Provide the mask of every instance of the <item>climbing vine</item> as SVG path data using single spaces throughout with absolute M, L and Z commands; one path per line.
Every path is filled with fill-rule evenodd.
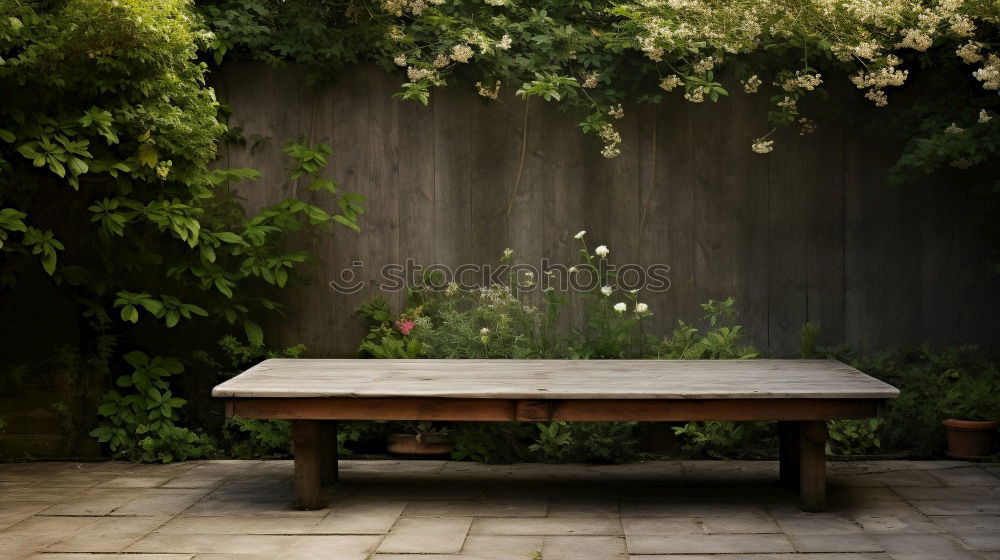
M 99 341 L 113 336 L 124 351 L 139 349 L 114 362 L 105 385 L 114 383 L 131 394 L 109 391 L 100 410 L 107 420 L 95 434 L 125 457 L 178 457 L 170 441 L 191 443 L 191 436 L 173 424 L 184 401 L 172 394 L 165 375 L 180 372 L 180 364 L 154 355 L 167 350 L 177 339 L 237 331 L 257 346 L 265 340 L 259 317 L 281 309 L 275 296 L 309 257 L 286 241 L 289 236 L 310 228 L 342 225 L 357 231 L 362 198 L 344 192 L 323 173 L 330 148 L 297 142 L 288 146 L 289 164 L 315 203 L 288 198 L 248 215 L 233 184 L 259 178 L 254 169 L 226 169 L 213 166 L 220 141 L 232 137 L 212 89 L 206 85 L 207 64 L 200 58 L 214 39 L 189 1 L 0 0 L 0 298 L 6 339 L 25 320 L 15 310 L 25 297 L 63 297 L 79 316 L 80 352 L 94 352 Z M 149 354 L 149 371 L 164 373 L 146 387 L 138 381 L 124 386 L 120 372 L 144 369 Z M 40 334 L 64 331 L 63 323 Z M 47 357 L 35 357 L 32 367 Z
M 220 53 L 242 49 L 263 60 L 291 59 L 312 65 L 316 79 L 330 74 L 335 66 L 372 59 L 389 68 L 396 67 L 406 76 L 398 96 L 427 104 L 433 88 L 458 82 L 491 99 L 510 93 L 556 102 L 582 115 L 581 130 L 601 136 L 607 158 L 619 155 L 621 140 L 613 121 L 623 116 L 623 102 L 659 102 L 673 95 L 693 103 L 716 101 L 736 86 L 750 93 L 771 92 L 771 127 L 795 125 L 808 134 L 817 124 L 801 110 L 801 100 L 823 89 L 832 72 L 847 79 L 877 107 L 888 105 L 892 90 L 904 85 L 920 68 L 940 64 L 962 67 L 965 80 L 980 87 L 979 106 L 965 107 L 964 118 L 974 121 L 981 110 L 996 107 L 996 90 L 1000 89 L 1000 58 L 995 50 L 1000 11 L 992 0 L 648 0 L 638 1 L 394 0 L 349 2 L 224 0 L 203 5 Z M 764 130 L 749 148 L 761 154 L 774 150 L 773 130 Z

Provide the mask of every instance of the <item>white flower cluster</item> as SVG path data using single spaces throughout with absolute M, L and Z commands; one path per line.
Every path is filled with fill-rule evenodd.
M 745 92 L 749 94 L 756 93 L 762 84 L 761 80 L 756 73 L 751 76 L 740 82 L 742 85 Z
M 985 109 L 981 109 L 979 113 L 977 122 L 981 124 L 989 122 L 992 118 Z
M 610 107 L 608 111 L 608 115 L 616 119 L 620 119 L 624 117 L 624 111 L 622 105 L 618 104 L 619 105 Z
M 684 84 L 683 80 L 677 75 L 671 74 L 661 80 L 660 84 L 660 88 L 665 91 L 669 92 L 680 86 L 683 86 Z
M 605 158 L 612 158 L 620 155 L 620 146 L 622 139 L 620 135 L 615 129 L 613 125 L 609 123 L 604 123 L 599 130 L 599 135 L 604 143 L 602 154 Z
M 471 59 L 474 54 L 473 49 L 467 45 L 463 44 L 459 44 L 452 47 L 450 59 L 460 63 L 466 63 Z
M 428 6 L 444 4 L 445 0 L 384 0 L 383 5 L 383 9 L 390 14 L 400 17 L 406 14 L 419 17 Z
M 783 112 L 794 116 L 798 115 L 799 113 L 796 99 L 792 97 L 788 96 L 784 96 L 782 100 L 776 103 L 777 106 L 782 109 Z
M 650 60 L 684 66 L 693 75 L 704 75 L 722 62 L 718 53 L 748 53 L 759 49 L 765 41 L 806 39 L 813 42 L 818 34 L 829 41 L 829 50 L 839 61 L 859 63 L 859 68 L 851 79 L 878 107 L 888 104 L 887 88 L 900 86 L 908 79 L 908 71 L 900 67 L 901 59 L 893 53 L 903 48 L 925 52 L 933 45 L 956 39 L 960 43 L 955 52 L 966 64 L 983 63 L 973 74 L 986 90 L 1000 90 L 1000 66 L 994 42 L 976 42 L 977 25 L 996 21 L 980 4 L 963 0 L 803 0 L 792 7 L 782 0 L 627 0 L 619 6 L 628 12 L 635 46 Z M 791 77 L 781 77 L 777 85 L 787 91 L 812 91 L 823 82 L 819 75 L 801 70 Z M 682 71 L 661 80 L 660 87 L 669 92 L 682 85 Z M 687 90 L 685 97 L 692 102 L 702 102 L 708 92 L 698 87 Z M 743 80 L 744 90 L 752 94 L 759 86 L 756 79 Z
M 975 78 L 983 83 L 983 88 L 989 90 L 1000 90 L 1000 58 L 995 54 L 990 54 L 982 68 L 977 70 L 972 74 Z
M 495 47 L 500 50 L 509 50 L 512 45 L 512 37 L 508 34 L 504 34 L 500 40 L 495 44 Z
M 478 90 L 479 95 L 493 100 L 497 99 L 500 90 L 501 82 L 500 80 L 497 80 L 492 88 L 488 87 L 484 85 L 480 82 L 476 82 L 476 86 Z
M 883 88 L 892 86 L 897 87 L 902 85 L 908 77 L 908 70 L 900 70 L 895 67 L 899 62 L 898 58 L 889 56 L 887 61 L 888 65 L 869 72 L 862 71 L 851 76 L 851 80 L 858 89 L 868 89 L 865 96 L 874 102 L 876 106 L 885 106 L 888 100 Z
M 596 88 L 599 82 L 600 77 L 600 73 L 596 72 L 592 72 L 585 75 L 585 78 L 582 84 L 582 88 L 591 89 Z
M 419 68 L 411 66 L 407 68 L 407 75 L 410 82 L 417 82 L 426 79 L 434 79 L 437 73 L 434 70 L 425 68 Z
M 980 54 L 981 46 L 978 42 L 970 41 L 956 49 L 956 55 L 960 57 L 965 63 L 970 64 L 978 62 L 982 60 L 982 55 Z
M 708 87 L 696 87 L 692 89 L 685 92 L 684 98 L 690 102 L 695 103 L 700 103 L 704 101 L 704 97 L 705 93 L 708 93 L 709 89 Z
M 811 74 L 800 71 L 796 71 L 794 75 L 786 79 L 780 84 L 774 84 L 781 86 L 784 91 L 791 92 L 800 89 L 808 91 L 812 91 L 817 87 L 823 83 L 821 74 Z
M 402 67 L 407 66 L 407 59 L 405 55 L 401 53 L 400 52 L 393 60 L 393 62 L 397 65 Z
M 714 57 L 709 56 L 697 62 L 692 66 L 692 70 L 697 74 L 704 74 L 710 71 L 715 67 L 716 61 Z
M 907 48 L 916 50 L 922 52 L 926 51 L 933 43 L 933 39 L 926 33 L 919 29 L 907 29 L 902 32 L 903 36 L 902 40 L 894 45 L 897 48 Z
M 759 139 L 755 139 L 751 146 L 752 151 L 759 154 L 765 154 L 773 151 L 774 140 L 766 140 L 762 138 L 757 138 Z
M 944 131 L 945 133 L 955 135 L 964 133 L 965 129 L 957 126 L 956 123 L 952 123 L 947 127 L 946 127 Z

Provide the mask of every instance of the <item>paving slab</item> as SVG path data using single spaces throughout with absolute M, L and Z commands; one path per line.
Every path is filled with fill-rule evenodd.
M 618 536 L 549 536 L 544 538 L 543 555 L 544 560 L 577 560 L 590 558 L 605 560 L 624 560 L 628 558 L 625 538 Z
M 856 522 L 841 513 L 810 513 L 796 512 L 792 513 L 782 512 L 773 514 L 782 532 L 791 535 L 840 535 L 862 533 L 862 527 Z
M 157 517 L 140 517 L 124 518 L 102 517 L 93 518 L 91 523 L 49 545 L 45 550 L 55 552 L 118 553 L 148 534 L 169 520 L 165 515 Z
M 956 461 L 869 461 L 831 462 L 830 511 L 814 515 L 799 512 L 796 494 L 776 486 L 776 462 L 651 461 L 622 465 L 490 465 L 437 461 L 347 461 L 342 462 L 342 482 L 324 490 L 329 508 L 302 512 L 292 506 L 292 461 L 198 461 L 165 465 L 133 465 L 121 462 L 0 464 L 0 557 L 4 560 L 280 560 L 284 559 L 525 560 L 540 550 L 546 559 L 804 560 L 1000 560 L 1000 468 Z
M 905 535 L 893 534 L 891 535 L 873 535 L 871 538 L 880 545 L 895 560 L 981 560 L 981 556 L 969 550 L 956 538 L 946 535 Z
M 566 536 L 577 535 L 618 535 L 622 533 L 621 525 L 618 519 L 614 518 L 603 519 L 583 518 L 563 518 L 549 517 L 547 518 L 530 518 L 526 519 L 512 518 L 476 518 L 471 529 L 471 534 L 514 535 L 562 535 Z
M 401 515 L 408 503 L 403 500 L 390 500 L 372 501 L 361 499 L 355 499 L 334 504 L 326 516 L 321 519 L 313 528 L 312 532 L 324 534 L 370 534 L 383 535 L 389 531 Z
M 853 534 L 791 535 L 787 536 L 797 551 L 809 553 L 844 553 L 867 552 L 884 552 L 883 546 L 876 542 L 868 535 Z
M 532 554 L 543 551 L 545 538 L 541 536 L 507 536 L 485 535 L 468 535 L 460 553 L 466 557 L 487 560 L 527 560 Z
M 629 554 L 687 554 L 785 552 L 794 552 L 794 547 L 785 535 L 778 534 L 755 534 L 751 535 L 681 535 L 659 536 L 626 536 Z
M 378 549 L 379 553 L 460 553 L 473 520 L 471 518 L 452 517 L 448 518 L 400 518 L 385 537 Z

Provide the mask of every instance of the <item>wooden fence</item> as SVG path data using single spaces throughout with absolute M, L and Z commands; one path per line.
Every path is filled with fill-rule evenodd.
M 464 87 L 435 90 L 429 107 L 391 98 L 403 78 L 372 67 L 350 70 L 329 86 L 307 86 L 301 69 L 232 63 L 214 77 L 219 96 L 234 109 L 230 124 L 241 127 L 247 142 L 223 149 L 223 165 L 261 169 L 263 180 L 241 187 L 251 210 L 289 195 L 312 196 L 288 179 L 289 160 L 280 152 L 284 141 L 298 137 L 329 143 L 334 151 L 328 173 L 346 189 L 369 198 L 360 235 L 342 228 L 301 241 L 318 259 L 312 282 L 293 290 L 288 316 L 272 325 L 272 343 L 304 342 L 315 356 L 352 356 L 363 332 L 351 310 L 380 291 L 375 285 L 351 295 L 338 294 L 326 284 L 358 260 L 360 279 L 374 280 L 382 265 L 411 259 L 420 264 L 494 263 L 508 246 L 524 260 L 572 263 L 578 246 L 572 235 L 585 228 L 591 245 L 607 244 L 616 263 L 668 264 L 671 287 L 666 292 L 647 295 L 657 332 L 668 333 L 680 318 L 690 322 L 701 318 L 700 302 L 733 296 L 751 341 L 777 357 L 798 354 L 797 331 L 806 320 L 822 324 L 821 344 L 845 343 L 872 348 L 925 341 L 995 343 L 1000 290 L 982 262 L 982 248 L 968 219 L 968 197 L 961 185 L 887 186 L 884 173 L 899 151 L 898 141 L 865 124 L 857 112 L 839 107 L 811 137 L 779 130 L 775 153 L 763 157 L 750 151 L 751 140 L 767 132 L 767 96 L 738 93 L 716 104 L 695 105 L 674 98 L 657 106 L 627 107 L 619 128 L 624 141 L 620 158 L 603 159 L 597 138 L 581 134 L 573 118 L 536 99 L 526 103 L 510 94 L 490 103 Z M 388 295 L 398 307 L 402 293 Z

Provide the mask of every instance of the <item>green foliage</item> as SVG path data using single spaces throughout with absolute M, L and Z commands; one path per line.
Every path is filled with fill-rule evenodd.
M 827 443 L 827 452 L 834 455 L 857 455 L 872 452 L 876 452 L 881 449 L 881 441 L 878 433 L 883 422 L 879 417 L 859 420 L 839 420 L 828 422 L 829 439 Z
M 565 455 L 570 461 L 579 462 L 615 464 L 622 463 L 633 459 L 637 456 L 638 436 L 638 424 L 634 422 L 575 422 L 570 425 L 571 440 Z
M 533 452 L 543 461 L 556 461 L 562 459 L 572 442 L 572 434 L 568 423 L 564 422 L 552 422 L 548 424 L 540 423 L 536 424 L 538 431 L 537 440 L 528 447 L 529 451 Z
M 738 423 L 717 421 L 690 422 L 680 427 L 672 428 L 681 441 L 683 453 L 688 456 L 699 457 L 710 457 L 720 459 L 751 458 L 767 457 L 772 451 L 775 441 L 772 424 L 759 422 Z
M 76 301 L 82 310 L 83 340 L 94 340 L 105 333 L 127 333 L 140 349 L 159 354 L 175 338 L 162 330 L 196 328 L 209 338 L 240 330 L 253 346 L 265 342 L 258 316 L 281 310 L 272 295 L 287 285 L 309 257 L 288 247 L 290 237 L 304 229 L 340 225 L 358 232 L 362 197 L 342 191 L 323 174 L 330 148 L 291 142 L 287 148 L 294 180 L 307 181 L 314 203 L 288 198 L 247 216 L 232 184 L 260 177 L 253 169 L 218 169 L 211 165 L 227 132 L 214 92 L 205 84 L 207 65 L 199 60 L 199 52 L 217 43 L 189 0 L 139 1 L 73 0 L 53 3 L 36 0 L 2 0 L 0 27 L 0 177 L 0 249 L 5 259 L 0 271 L 0 305 L 15 298 L 21 279 L 39 277 L 36 266 L 60 293 Z M 200 440 L 173 425 L 183 401 L 174 395 L 164 375 L 148 382 L 156 394 L 124 385 L 131 393 L 110 392 L 102 408 L 108 421 L 97 430 L 117 455 L 139 460 L 179 458 L 202 452 Z
M 263 420 L 234 417 L 226 420 L 223 429 L 223 442 L 233 457 L 244 459 L 262 459 L 285 458 L 289 456 L 291 451 L 291 422 L 279 420 Z
M 606 265 L 609 252 L 603 245 L 591 251 L 580 232 L 579 262 L 569 269 L 571 274 L 592 273 L 597 280 L 588 290 L 561 294 L 547 284 L 548 274 L 539 279 L 514 263 L 515 252 L 506 249 L 500 263 L 508 266 L 504 282 L 477 289 L 463 289 L 453 283 L 444 285 L 440 278 L 426 278 L 411 288 L 408 306 L 397 316 L 381 296 L 361 306 L 356 312 L 370 327 L 359 349 L 359 355 L 380 358 L 596 359 L 601 358 L 665 359 L 753 359 L 759 352 L 744 343 L 741 327 L 726 324 L 737 316 L 732 298 L 703 304 L 706 332 L 682 323 L 671 335 L 659 339 L 645 331 L 651 312 L 638 293 L 617 288 L 617 276 Z M 526 426 L 507 423 L 459 424 L 452 429 L 455 446 L 452 458 L 494 463 L 526 460 L 616 463 L 629 460 L 637 454 L 639 428 L 636 423 L 551 423 Z M 744 457 L 759 453 L 753 440 L 762 430 L 755 426 L 749 429 L 716 423 L 708 428 L 710 433 L 689 446 L 689 453 L 719 456 L 731 452 Z M 582 321 L 565 328 L 561 311 L 575 299 L 583 310 Z M 730 438 L 734 452 L 718 441 L 728 430 L 741 436 Z M 693 438 L 705 428 L 691 423 L 684 435 Z M 530 293 L 537 287 L 541 294 Z
M 829 357 L 838 359 L 899 388 L 901 396 L 889 402 L 881 424 L 873 430 L 884 449 L 906 451 L 915 456 L 937 456 L 943 447 L 945 436 L 941 421 L 949 417 L 969 415 L 966 419 L 981 419 L 992 420 L 1000 417 L 996 395 L 1000 393 L 1000 364 L 975 346 L 961 346 L 938 349 L 926 345 L 921 347 L 906 347 L 895 350 L 860 356 L 847 348 L 833 348 L 821 349 Z M 852 447 L 866 447 L 864 432 L 859 430 L 862 439 L 851 443 Z
M 107 443 L 116 457 L 145 462 L 157 461 L 166 462 L 215 455 L 215 448 L 210 438 L 175 425 L 179 417 L 178 411 L 186 401 L 173 395 L 167 377 L 181 373 L 185 367 L 176 359 L 159 356 L 149 357 L 138 350 L 125 355 L 124 359 L 132 369 L 131 373 L 119 376 L 116 383 L 121 390 L 115 389 L 106 394 L 98 411 L 103 421 L 90 433 L 101 442 Z
M 816 349 L 816 342 L 822 330 L 820 325 L 812 322 L 807 322 L 802 325 L 799 332 L 800 354 L 801 358 L 806 359 L 811 359 L 815 358 L 817 354 Z
M 456 460 L 470 460 L 485 463 L 509 463 L 526 460 L 530 455 L 528 444 L 534 434 L 534 425 L 513 422 L 507 423 L 469 423 L 463 422 L 455 425 L 452 431 L 454 443 L 452 458 Z

